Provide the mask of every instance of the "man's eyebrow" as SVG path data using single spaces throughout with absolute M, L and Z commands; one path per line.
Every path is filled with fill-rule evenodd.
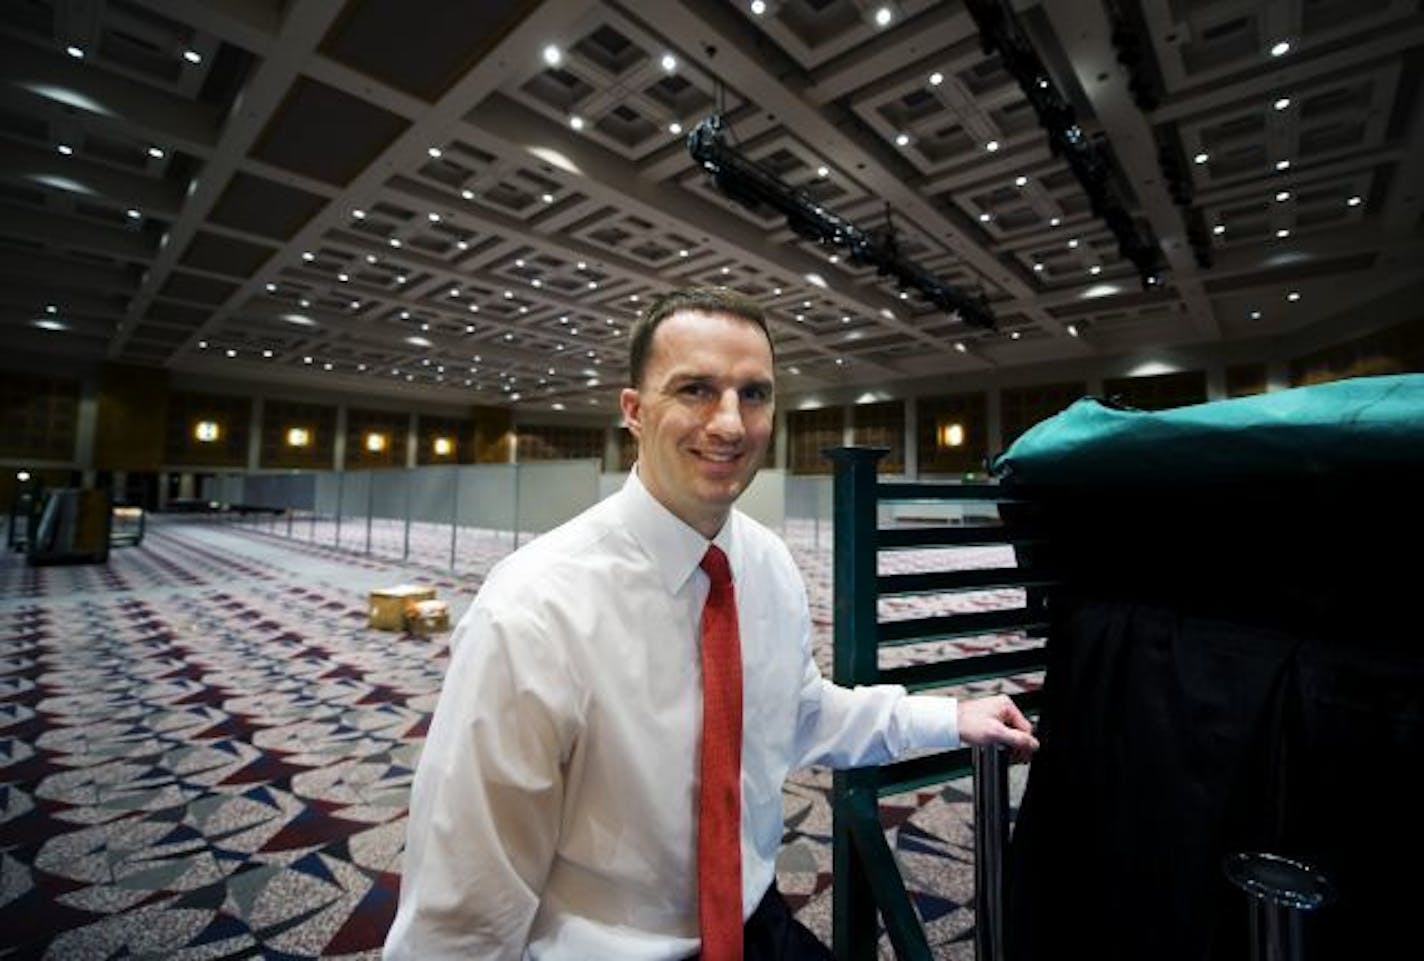
M 667 383 L 671 386 L 680 386 L 688 383 L 703 382 L 707 382 L 714 379 L 710 374 L 695 372 L 679 372 L 671 375 L 668 379 Z

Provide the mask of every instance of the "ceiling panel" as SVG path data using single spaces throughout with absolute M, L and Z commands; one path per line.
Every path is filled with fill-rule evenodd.
M 987 53 L 964 3 L 905 0 L 883 6 L 854 0 L 701 3 L 652 0 L 533 0 L 428 6 L 377 0 L 308 4 L 176 4 L 168 0 L 36 0 L 11 6 L 0 33 L 0 329 L 20 349 L 202 372 L 458 402 L 615 413 L 627 328 L 656 294 L 689 283 L 733 286 L 766 302 L 789 391 L 886 383 L 1184 344 L 1220 344 L 1287 335 L 1350 309 L 1351 299 L 1420 283 L 1424 197 L 1412 172 L 1424 168 L 1424 18 L 1405 0 L 1270 0 L 1262 5 L 1204 0 L 1031 0 L 1011 5 L 1044 74 L 1106 164 L 1128 221 L 1163 247 L 1166 283 L 1151 291 L 1048 136 L 1029 97 L 999 53 Z M 687 154 L 685 135 L 713 112 L 728 119 L 731 145 L 805 198 L 881 238 L 941 282 L 989 300 L 999 329 L 974 329 L 881 273 L 794 233 L 780 214 L 733 203 Z M 69 329 L 43 330 L 34 321 L 59 316 Z

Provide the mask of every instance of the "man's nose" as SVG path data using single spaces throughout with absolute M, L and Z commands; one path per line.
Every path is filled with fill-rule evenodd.
M 740 408 L 740 399 L 738 391 L 730 389 L 722 393 L 707 425 L 707 431 L 720 437 L 738 439 L 744 434 L 744 426 Z

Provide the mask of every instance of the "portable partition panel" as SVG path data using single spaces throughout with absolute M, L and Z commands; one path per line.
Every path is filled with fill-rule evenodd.
M 448 559 L 448 567 L 455 568 L 455 530 L 458 508 L 459 478 L 457 465 L 433 466 L 407 471 L 406 478 L 410 492 L 407 530 L 416 556 L 424 558 L 442 557 Z
M 832 517 L 833 485 L 831 476 L 798 476 L 787 474 L 785 478 L 785 514 L 784 537 L 790 542 L 803 546 L 812 546 L 819 549 L 823 543 L 829 543 L 832 531 Z
M 314 472 L 315 488 L 314 509 L 309 521 L 307 536 L 313 542 L 327 544 L 335 544 L 337 528 L 336 521 L 341 509 L 342 493 L 342 472 L 333 470 Z
M 276 510 L 293 511 L 311 511 L 315 503 L 315 476 L 309 472 L 296 473 L 248 475 L 244 480 L 242 499 L 243 503 Z
M 203 500 L 224 505 L 243 504 L 245 485 L 245 477 L 241 474 L 223 474 L 203 478 L 200 495 Z
M 408 528 L 411 494 L 407 471 L 402 469 L 372 470 L 368 498 L 368 528 L 367 553 L 390 558 L 408 559 L 410 555 L 410 541 Z
M 784 532 L 786 517 L 786 471 L 778 469 L 763 469 L 758 473 L 737 502 L 738 509 L 760 523 L 773 530 Z
M 590 460 L 534 462 L 517 465 L 516 478 L 516 545 L 524 533 L 542 533 L 568 520 L 599 500 L 600 461 Z
M 371 515 L 370 510 L 373 470 L 341 471 L 338 488 L 340 511 L 336 518 L 334 537 L 338 547 L 350 550 L 369 552 L 369 541 L 371 529 Z
M 839 448 L 825 452 L 834 463 L 834 682 L 843 686 L 896 682 L 912 689 L 945 687 L 983 680 L 1012 678 L 1043 669 L 1046 654 L 1041 643 L 933 662 L 881 669 L 880 648 L 1004 632 L 1022 632 L 1025 639 L 1046 638 L 1047 592 L 1054 582 L 1050 572 L 1034 568 L 1036 536 L 1030 525 L 989 520 L 986 505 L 1011 500 L 995 485 L 880 483 L 875 466 L 886 448 Z M 875 767 L 833 773 L 833 944 L 838 961 L 860 961 L 877 957 L 878 912 L 898 958 L 928 960 L 933 956 L 879 821 L 878 798 L 975 773 L 972 751 L 963 748 Z M 974 610 L 882 622 L 878 614 L 880 597 L 952 594 L 1000 589 L 1023 590 L 1023 606 L 996 610 Z M 1016 565 L 880 574 L 881 552 L 985 546 L 1013 545 Z M 974 523 L 907 523 L 881 528 L 881 503 L 950 503 L 974 505 L 965 515 L 978 519 Z M 981 898 L 976 925 L 1001 925 L 1002 917 L 985 917 L 1002 898 Z M 1024 711 L 1036 710 L 1039 690 L 1028 690 L 1014 697 Z M 984 855 L 1002 865 L 1001 839 L 988 838 Z M 1001 892 L 1006 880 L 999 870 L 984 873 Z M 978 819 L 976 832 L 992 830 L 987 818 Z M 976 795 L 987 787 L 976 780 Z

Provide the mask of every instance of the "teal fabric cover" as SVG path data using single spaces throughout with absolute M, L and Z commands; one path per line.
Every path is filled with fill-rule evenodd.
M 1029 429 L 990 464 L 991 472 L 1005 484 L 1039 487 L 1140 484 L 1171 485 L 1230 483 L 1385 472 L 1395 467 L 1416 471 L 1424 464 L 1424 373 L 1360 378 L 1154 412 L 1116 408 L 1087 397 Z

